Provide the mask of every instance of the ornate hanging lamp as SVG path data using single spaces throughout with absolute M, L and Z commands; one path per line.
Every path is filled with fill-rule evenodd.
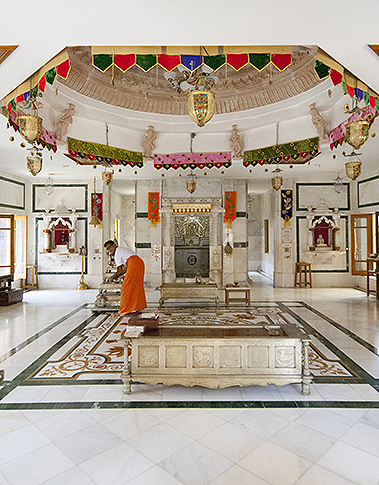
M 24 115 L 20 116 L 16 119 L 17 125 L 18 123 L 20 133 L 27 142 L 32 143 L 38 141 L 41 136 L 42 132 L 42 119 L 37 115 Z
M 79 249 L 79 254 L 81 257 L 81 279 L 80 277 L 79 283 L 77 287 L 77 290 L 85 290 L 89 288 L 89 286 L 85 283 L 84 278 L 84 257 L 86 256 L 87 252 L 86 248 L 85 246 L 81 246 Z
M 191 170 L 191 173 L 187 175 L 189 178 L 186 182 L 186 187 L 187 191 L 191 194 L 194 193 L 197 187 L 197 183 L 196 181 L 197 177 Z
M 345 164 L 346 175 L 353 181 L 357 179 L 361 174 L 362 162 L 357 155 L 361 155 L 361 153 L 357 153 L 353 150 L 351 154 L 347 155 L 343 150 L 342 155 L 348 158 L 348 160 Z
M 42 169 L 42 163 L 43 159 L 42 157 L 42 153 L 38 151 L 34 146 L 30 151 L 29 157 L 28 155 L 26 159 L 27 161 L 27 168 L 30 173 L 34 176 L 36 176 Z
M 346 142 L 354 148 L 358 150 L 367 140 L 369 136 L 369 129 L 371 125 L 370 120 L 360 120 L 352 122 L 346 124 Z
M 49 174 L 47 179 L 45 183 L 45 193 L 48 195 L 52 195 L 52 194 L 54 191 L 54 182 L 52 176 L 54 174 Z
M 273 176 L 271 177 L 272 185 L 273 189 L 277 191 L 281 188 L 283 184 L 283 180 L 282 171 L 281 169 L 277 167 L 276 169 L 272 171 Z
M 214 115 L 214 96 L 212 92 L 206 91 L 190 91 L 188 95 L 188 113 L 192 121 L 194 121 L 199 127 L 203 127 Z

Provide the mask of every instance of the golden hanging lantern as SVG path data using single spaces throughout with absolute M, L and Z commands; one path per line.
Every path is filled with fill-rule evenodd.
M 29 156 L 27 158 L 27 168 L 30 173 L 34 176 L 35 176 L 41 171 L 42 167 L 42 157 L 43 156 L 38 153 L 31 152 Z
M 19 126 L 19 130 L 22 136 L 30 143 L 32 143 L 40 138 L 42 133 L 42 119 L 38 116 L 26 115 L 22 115 L 24 116 L 19 116 L 16 120 L 17 125 Z
M 191 173 L 192 174 L 188 174 L 189 179 L 190 180 L 186 181 L 186 187 L 187 191 L 191 194 L 194 193 L 197 187 L 197 183 L 196 181 L 197 177 L 195 174 Z
M 352 161 L 346 162 L 345 167 L 347 176 L 353 181 L 357 179 L 361 174 L 361 170 L 362 162 L 358 160 L 354 160 L 356 161 Z
M 110 171 L 106 171 L 102 172 L 102 181 L 107 185 L 108 185 L 113 181 L 113 177 L 114 171 L 112 170 Z
M 272 184 L 273 189 L 277 191 L 282 187 L 283 183 L 283 177 L 281 174 L 282 170 L 279 168 L 277 168 L 271 172 L 274 174 L 271 178 Z
M 214 96 L 212 92 L 206 91 L 190 91 L 188 95 L 188 112 L 191 119 L 193 121 L 200 127 L 204 126 L 214 115 Z
M 369 136 L 370 121 L 362 120 L 351 122 L 346 124 L 346 142 L 352 146 L 353 148 L 358 149 L 366 142 Z

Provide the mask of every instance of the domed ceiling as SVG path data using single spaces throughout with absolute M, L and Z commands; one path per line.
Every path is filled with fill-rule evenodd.
M 124 72 L 116 68 L 109 68 L 103 73 L 93 65 L 91 47 L 69 47 L 68 52 L 71 66 L 71 70 L 67 79 L 59 79 L 63 85 L 85 96 L 112 105 L 143 112 L 177 115 L 188 115 L 187 97 L 175 89 L 165 77 L 166 71 L 158 65 L 146 72 L 136 65 Z M 215 71 L 218 79 L 213 89 L 215 96 L 215 114 L 238 112 L 264 106 L 291 98 L 305 92 L 321 83 L 314 68 L 318 47 L 292 46 L 292 63 L 282 72 L 271 64 L 260 71 L 248 64 L 237 71 L 226 64 Z M 176 67 L 174 76 L 180 76 L 180 70 Z

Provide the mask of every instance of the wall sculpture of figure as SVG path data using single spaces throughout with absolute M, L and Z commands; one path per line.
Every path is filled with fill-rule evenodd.
M 237 125 L 235 124 L 233 125 L 232 126 L 232 130 L 231 135 L 229 139 L 230 146 L 232 151 L 232 157 L 236 159 L 241 159 L 243 156 L 243 141 L 241 136 L 237 131 Z
M 313 103 L 309 106 L 310 108 L 310 113 L 312 122 L 314 125 L 317 131 L 319 138 L 320 145 L 325 144 L 329 144 L 329 132 L 327 129 L 327 124 L 325 120 L 321 115 L 315 105 L 315 103 Z
M 155 131 L 153 126 L 149 126 L 149 129 L 147 130 L 143 144 L 143 157 L 147 159 L 153 159 L 153 153 L 156 147 L 156 143 L 157 133 Z
M 67 134 L 69 125 L 73 123 L 73 117 L 75 113 L 75 105 L 69 102 L 69 107 L 63 111 L 61 118 L 58 120 L 55 132 L 55 138 L 58 145 L 62 145 L 66 142 L 65 138 Z

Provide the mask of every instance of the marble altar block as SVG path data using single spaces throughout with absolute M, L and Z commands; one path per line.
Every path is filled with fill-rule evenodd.
M 296 325 L 289 323 L 285 325 L 253 325 L 248 327 L 230 326 L 226 327 L 208 326 L 199 327 L 185 326 L 159 327 L 155 329 L 147 329 L 137 337 L 130 334 L 121 339 L 125 349 L 125 364 L 121 377 L 124 382 L 124 393 L 130 393 L 132 381 L 154 384 L 194 386 L 198 385 L 213 388 L 221 388 L 231 386 L 239 386 L 302 383 L 302 394 L 308 395 L 310 391 L 311 376 L 309 369 L 309 358 L 308 354 L 310 337 Z M 131 345 L 131 359 L 127 357 Z

